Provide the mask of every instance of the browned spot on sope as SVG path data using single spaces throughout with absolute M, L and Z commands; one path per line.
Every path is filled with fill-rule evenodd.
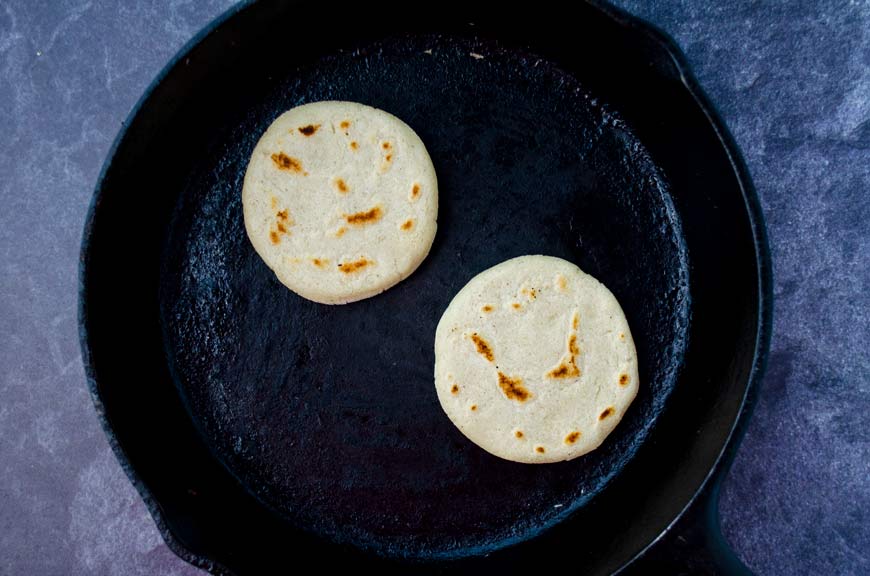
M 520 310 L 522 306 L 521 305 L 520 303 L 515 302 L 510 305 L 516 310 Z
M 343 193 L 347 193 L 349 190 L 347 183 L 341 178 L 336 178 L 334 181 L 335 185 L 339 192 Z
M 453 384 L 451 388 L 451 393 L 455 395 L 458 394 L 459 390 L 459 386 L 457 384 Z
M 564 440 L 566 444 L 574 444 L 579 438 L 581 434 L 579 431 L 573 431 L 567 435 Z
M 576 339 L 576 334 L 573 334 L 569 337 L 568 344 L 569 353 L 574 356 L 579 355 L 580 351 L 578 346 L 576 342 L 577 338 Z
M 488 313 L 492 311 L 493 310 L 493 306 L 489 305 L 484 305 L 481 310 L 485 313 Z
M 518 439 L 520 439 L 524 437 L 524 433 L 520 430 L 516 430 L 514 436 Z
M 392 159 L 393 161 L 392 144 L 389 142 L 382 142 L 381 147 L 386 153 L 381 164 L 379 169 L 381 173 L 388 171 L 391 167 Z
M 541 454 L 545 453 L 545 448 L 542 446 L 536 446 L 535 449 L 536 452 Z
M 365 258 L 361 258 L 355 261 L 343 263 L 338 264 L 338 268 L 345 274 L 350 274 L 358 271 L 374 263 Z
M 498 373 L 498 383 L 503 392 L 508 399 L 520 402 L 524 402 L 529 399 L 532 395 L 523 385 L 522 380 L 518 377 L 511 378 L 500 371 Z
M 576 363 L 576 358 L 580 352 L 577 342 L 577 337 L 575 331 L 579 325 L 578 315 L 576 311 L 572 316 L 571 325 L 567 345 L 567 353 L 562 358 L 556 367 L 547 372 L 546 377 L 553 379 L 561 379 L 578 377 L 581 373 L 579 368 Z
M 619 339 L 624 341 L 625 339 L 625 335 L 624 333 L 620 333 L 619 335 Z
M 347 130 L 350 126 L 350 122 L 349 120 L 345 120 L 340 123 L 340 128 L 343 130 Z
M 293 224 L 290 219 L 288 209 L 277 211 L 276 216 L 276 221 L 273 228 L 270 230 L 269 237 L 271 242 L 276 245 L 280 242 L 282 236 L 290 234 L 288 227 Z
M 280 169 L 294 172 L 308 174 L 303 171 L 302 164 L 298 159 L 289 156 L 282 152 L 271 155 L 271 159 L 276 165 Z
M 478 353 L 488 361 L 493 362 L 494 358 L 494 354 L 492 349 L 488 343 L 477 333 L 472 333 L 469 337 L 475 345 Z
M 527 296 L 529 300 L 535 300 L 537 295 L 537 291 L 533 288 L 525 288 L 521 291 L 523 295 Z
M 328 264 L 329 260 L 327 259 L 313 258 L 311 261 L 313 265 L 317 267 L 322 268 Z
M 335 232 L 335 236 L 337 237 L 341 237 L 346 233 L 347 229 L 347 228 L 342 226 Z
M 377 206 L 366 211 L 348 215 L 345 215 L 345 219 L 349 225 L 361 226 L 373 223 L 380 219 L 382 215 L 381 207 Z
M 620 375 L 619 379 L 619 383 L 622 387 L 628 384 L 630 379 L 628 375 L 624 373 Z
M 405 231 L 409 231 L 413 228 L 414 224 L 414 219 L 410 219 L 406 221 L 401 225 L 401 229 Z
M 608 407 L 604 411 L 603 410 L 599 416 L 599 420 L 603 420 L 610 416 L 614 413 L 614 408 L 612 407 Z
M 355 141 L 351 141 L 349 145 L 352 150 L 358 150 L 359 146 L 359 144 Z
M 471 412 L 472 411 L 476 411 L 478 407 L 477 406 L 476 404 L 472 405 L 470 407 Z
M 561 275 L 557 275 L 555 281 L 556 288 L 561 292 L 565 292 L 567 288 L 567 281 L 565 277 Z
M 418 183 L 414 183 L 412 186 L 410 194 L 410 199 L 412 200 L 416 200 L 420 195 L 421 191 L 421 187 Z
M 287 227 L 291 224 L 290 222 L 288 210 L 284 209 L 276 213 L 276 227 L 279 233 L 284 234 L 288 233 Z
M 546 374 L 550 378 L 556 379 L 560 379 L 572 377 L 579 375 L 575 366 L 563 363 Z
M 319 129 L 321 125 L 317 124 L 318 125 L 308 125 L 303 127 L 299 127 L 298 130 L 299 132 L 307 137 L 312 135 Z

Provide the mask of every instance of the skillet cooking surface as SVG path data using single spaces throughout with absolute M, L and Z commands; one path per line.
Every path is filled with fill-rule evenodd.
M 648 434 L 673 387 L 685 348 L 690 307 L 687 252 L 665 180 L 629 128 L 571 76 L 533 55 L 474 40 L 435 36 L 392 39 L 309 62 L 249 98 L 259 105 L 226 108 L 211 148 L 191 154 L 189 176 L 166 236 L 159 291 L 164 340 L 174 380 L 197 427 L 216 456 L 250 492 L 301 529 L 391 556 L 453 557 L 488 551 L 536 535 L 594 497 L 624 466 Z M 433 383 L 433 338 L 438 319 L 454 295 L 473 275 L 510 257 L 538 253 L 566 258 L 603 282 L 622 303 L 638 348 L 641 390 L 622 422 L 599 449 L 571 462 L 542 466 L 515 464 L 491 456 L 465 439 L 440 410 Z M 240 196 L 246 163 L 259 136 L 279 113 L 298 104 L 325 99 L 355 100 L 389 111 L 408 123 L 426 143 L 439 177 L 439 229 L 430 255 L 411 277 L 379 296 L 346 306 L 325 306 L 306 301 L 284 288 L 255 253 L 244 230 Z

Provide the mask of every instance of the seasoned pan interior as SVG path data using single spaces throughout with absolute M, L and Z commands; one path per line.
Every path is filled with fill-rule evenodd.
M 395 38 L 299 63 L 246 99 L 254 105 L 227 108 L 215 122 L 222 125 L 208 149 L 191 151 L 191 166 L 166 235 L 159 292 L 164 343 L 174 381 L 195 424 L 214 454 L 252 494 L 288 521 L 308 532 L 385 555 L 418 558 L 453 557 L 485 552 L 534 536 L 594 498 L 631 458 L 654 424 L 672 389 L 684 354 L 691 303 L 688 280 L 688 255 L 666 181 L 628 125 L 575 78 L 535 55 L 472 39 L 422 36 Z M 491 456 L 464 439 L 440 410 L 433 383 L 433 341 L 436 324 L 451 298 L 475 274 L 504 260 L 523 254 L 547 254 L 571 260 L 611 289 L 624 308 L 638 347 L 641 385 L 639 395 L 617 429 L 598 450 L 570 462 L 539 466 L 510 463 Z M 240 197 L 246 162 L 260 134 L 278 114 L 297 104 L 324 99 L 354 100 L 387 110 L 407 122 L 426 144 L 436 168 L 440 190 L 438 232 L 430 255 L 410 278 L 379 296 L 346 306 L 321 306 L 300 298 L 283 287 L 255 253 L 245 234 Z

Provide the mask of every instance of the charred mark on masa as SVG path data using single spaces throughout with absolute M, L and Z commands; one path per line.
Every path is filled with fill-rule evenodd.
M 292 222 L 289 215 L 289 211 L 286 209 L 276 212 L 276 221 L 273 228 L 270 229 L 269 237 L 271 242 L 276 245 L 280 243 L 281 237 L 284 235 L 289 235 L 288 227 L 292 225 Z M 278 202 L 273 202 L 273 209 L 274 205 Z
M 494 353 L 489 343 L 475 332 L 470 335 L 470 338 L 475 345 L 477 352 L 489 362 L 493 362 L 494 358 Z
M 567 353 L 562 358 L 556 367 L 547 372 L 546 377 L 553 379 L 561 379 L 579 377 L 581 373 L 579 368 L 576 363 L 576 357 L 581 353 L 577 344 L 576 330 L 579 325 L 579 315 L 575 310 L 571 320 L 571 330 L 569 334 L 567 345 Z
M 282 152 L 271 154 L 272 160 L 280 170 L 284 170 L 299 173 L 303 173 L 302 163 L 297 159 L 289 156 Z
M 340 271 L 346 274 L 350 274 L 358 271 L 374 263 L 365 258 L 361 258 L 355 261 L 342 263 L 338 264 Z
M 366 211 L 348 215 L 345 215 L 345 219 L 347 223 L 356 226 L 361 226 L 373 223 L 380 219 L 382 215 L 382 210 L 378 205 Z
M 572 334 L 569 338 L 568 343 L 568 347 L 570 354 L 575 355 L 573 356 L 579 355 L 580 351 L 576 343 L 577 338 L 576 334 Z
M 531 393 L 523 385 L 522 380 L 518 377 L 511 378 L 500 371 L 498 373 L 498 382 L 501 389 L 508 399 L 520 402 L 524 402 L 531 397 Z

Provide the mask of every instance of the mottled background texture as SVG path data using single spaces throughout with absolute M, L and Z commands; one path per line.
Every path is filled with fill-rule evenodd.
M 870 323 L 870 267 L 870 4 L 867 0 L 747 1 L 620 0 L 617 4 L 663 28 L 677 41 L 744 152 L 766 215 L 774 259 L 776 308 L 772 353 L 759 404 L 724 489 L 721 512 L 725 534 L 742 559 L 758 574 L 870 574 Z M 122 122 L 142 92 L 171 56 L 202 27 L 233 3 L 228 0 L 126 0 L 114 1 L 4 0 L 0 10 L 0 333 L 0 574 L 194 574 L 198 571 L 175 557 L 162 542 L 151 518 L 109 449 L 86 390 L 76 329 L 76 274 L 80 235 L 86 210 L 101 164 Z

